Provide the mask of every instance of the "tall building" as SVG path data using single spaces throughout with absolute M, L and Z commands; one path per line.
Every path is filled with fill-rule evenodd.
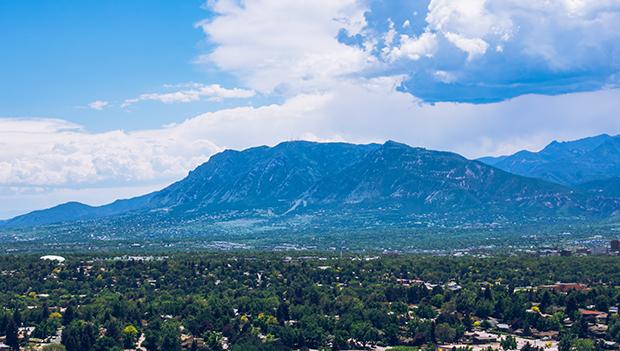
M 610 245 L 610 251 L 615 252 L 620 252 L 620 240 L 611 240 Z

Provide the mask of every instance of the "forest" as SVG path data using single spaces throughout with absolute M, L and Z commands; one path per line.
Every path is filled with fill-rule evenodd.
M 620 303 L 620 257 L 446 256 L 404 255 L 348 255 L 343 257 L 321 253 L 231 253 L 176 254 L 167 256 L 144 256 L 66 255 L 64 261 L 42 259 L 33 255 L 3 255 L 0 261 L 0 349 L 90 351 L 135 349 L 152 351 L 189 350 L 341 350 L 345 349 L 410 350 L 469 350 L 474 349 L 587 351 L 617 348 L 620 341 L 620 320 L 617 307 Z

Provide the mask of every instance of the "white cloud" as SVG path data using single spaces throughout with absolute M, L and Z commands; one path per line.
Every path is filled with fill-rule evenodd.
M 340 43 L 337 38 L 340 31 L 344 30 L 351 35 L 359 33 L 366 24 L 364 16 L 365 7 L 355 0 L 323 0 L 296 2 L 275 0 L 234 1 L 209 1 L 210 9 L 217 14 L 214 18 L 199 24 L 215 48 L 212 52 L 202 57 L 201 62 L 212 64 L 218 68 L 233 73 L 248 87 L 264 93 L 276 91 L 292 92 L 309 91 L 343 77 L 366 69 L 375 59 L 362 49 Z
M 186 89 L 171 92 L 159 93 L 150 93 L 142 94 L 136 98 L 126 99 L 120 107 L 127 107 L 136 103 L 144 101 L 158 101 L 166 104 L 179 103 L 186 103 L 198 101 L 205 97 L 212 101 L 220 101 L 224 99 L 241 98 L 249 98 L 256 95 L 255 91 L 246 89 L 234 88 L 230 89 L 222 87 L 218 84 L 205 85 L 197 83 L 192 83 L 185 85 L 168 85 L 164 87 L 182 87 Z
M 452 73 L 447 71 L 439 70 L 438 70 L 434 72 L 434 74 L 435 78 L 440 81 L 444 83 L 451 83 L 457 80 L 457 77 Z
M 591 1 L 569 0 L 430 0 L 424 31 L 417 37 L 413 35 L 400 35 L 401 39 L 386 44 L 378 58 L 382 58 L 387 65 L 386 72 L 398 72 L 415 76 L 415 81 L 405 82 L 412 94 L 431 101 L 492 101 L 501 100 L 529 93 L 553 94 L 596 90 L 612 84 L 620 69 L 620 0 Z M 453 71 L 457 79 L 448 83 L 434 79 L 433 71 Z M 362 32 L 366 39 L 381 38 L 386 35 L 371 28 Z M 393 26 L 386 30 L 390 37 L 399 38 Z M 446 83 L 457 88 L 446 93 Z M 459 51 L 466 55 L 458 55 Z
M 436 35 L 430 32 L 426 32 L 417 37 L 411 37 L 407 35 L 400 35 L 400 46 L 389 48 L 385 53 L 386 58 L 390 61 L 395 61 L 404 57 L 413 60 L 418 60 L 422 57 L 432 57 L 437 49 L 437 44 Z
M 96 100 L 88 104 L 88 107 L 94 110 L 98 110 L 98 111 L 102 110 L 108 106 L 109 104 L 109 102 L 100 100 Z
M 620 0 L 599 1 L 553 0 L 546 1 L 530 0 L 464 0 L 460 1 L 442 0 L 431 0 L 426 18 L 429 30 L 444 35 L 456 46 L 470 54 L 483 55 L 489 44 L 504 49 L 508 47 L 513 49 L 514 60 L 522 60 L 527 57 L 543 60 L 551 69 L 568 70 L 595 63 L 603 66 L 614 65 L 618 67 L 617 55 L 619 50 L 620 30 L 617 24 L 620 19 Z M 598 60 L 614 60 L 616 56 L 616 62 L 602 62 Z
M 446 32 L 444 34 L 447 39 L 458 48 L 467 53 L 468 55 L 468 60 L 472 60 L 477 56 L 485 54 L 488 47 L 488 43 L 482 39 L 478 38 L 466 38 L 456 33 Z
M 326 90 L 333 82 L 383 74 L 407 74 L 413 78 L 405 83 L 411 93 L 430 101 L 497 101 L 529 93 L 553 94 L 594 90 L 613 84 L 620 69 L 620 1 L 532 0 L 431 0 L 425 18 L 425 29 L 413 34 L 410 29 L 413 18 L 407 19 L 398 28 L 391 19 L 394 12 L 386 15 L 387 29 L 383 32 L 366 22 L 365 13 L 372 10 L 371 3 L 360 0 L 296 2 L 284 2 L 276 0 L 239 1 L 213 0 L 206 5 L 215 15 L 210 19 L 199 23 L 213 47 L 211 52 L 202 56 L 199 61 L 235 75 L 245 86 L 266 94 L 275 92 L 287 96 Z M 356 45 L 348 45 L 338 40 L 343 32 L 355 41 Z M 453 80 L 437 79 L 436 71 L 451 72 Z M 447 84 L 457 88 L 453 91 L 444 89 Z

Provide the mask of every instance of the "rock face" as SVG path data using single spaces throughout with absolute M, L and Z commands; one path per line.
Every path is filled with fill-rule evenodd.
M 597 136 L 568 142 L 553 142 L 539 152 L 521 151 L 513 155 L 496 158 L 488 157 L 480 159 L 480 161 L 512 173 L 525 176 L 538 178 L 565 185 L 572 185 L 620 176 L 620 136 L 611 136 L 605 134 Z
M 358 145 L 342 143 L 318 143 L 298 141 L 282 143 L 274 147 L 260 147 L 239 151 L 228 150 L 213 156 L 210 160 L 189 173 L 187 177 L 157 192 L 99 207 L 93 207 L 77 203 L 71 203 L 17 217 L 6 222 L 5 226 L 31 226 L 60 222 L 157 212 L 171 218 L 228 212 L 267 213 L 280 216 L 331 211 L 373 211 L 377 213 L 386 210 L 408 213 L 459 214 L 474 220 L 492 214 L 508 217 L 541 217 L 562 214 L 605 217 L 620 207 L 617 200 L 589 191 L 581 191 L 542 180 L 515 175 L 478 161 L 469 160 L 457 154 L 412 147 L 391 141 L 381 144 Z M 597 154 L 603 154 L 603 143 L 590 142 L 587 148 L 599 150 Z

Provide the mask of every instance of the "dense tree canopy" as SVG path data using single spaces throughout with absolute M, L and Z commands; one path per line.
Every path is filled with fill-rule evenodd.
M 456 342 L 468 331 L 494 328 L 498 320 L 526 335 L 534 332 L 557 331 L 561 339 L 560 346 L 588 351 L 592 337 L 591 326 L 580 314 L 580 309 L 590 308 L 605 311 L 620 304 L 620 258 L 534 257 L 433 257 L 429 256 L 333 257 L 322 254 L 287 257 L 275 254 L 231 254 L 178 255 L 173 257 L 116 258 L 73 256 L 60 265 L 27 256 L 0 257 L 0 299 L 5 311 L 0 313 L 0 329 L 5 331 L 7 343 L 13 342 L 17 325 L 36 326 L 32 337 L 43 338 L 53 335 L 62 327 L 62 343 L 68 351 L 115 350 L 132 347 L 142 338 L 142 346 L 150 351 L 190 349 L 219 350 L 227 343 L 232 350 L 275 350 L 297 348 L 327 348 L 338 349 L 375 344 L 392 345 L 423 345 Z M 564 292 L 535 287 L 560 281 L 586 284 L 591 288 Z M 610 315 L 605 339 L 620 341 L 620 318 Z M 509 336 L 500 343 L 504 350 L 516 349 L 514 341 Z

